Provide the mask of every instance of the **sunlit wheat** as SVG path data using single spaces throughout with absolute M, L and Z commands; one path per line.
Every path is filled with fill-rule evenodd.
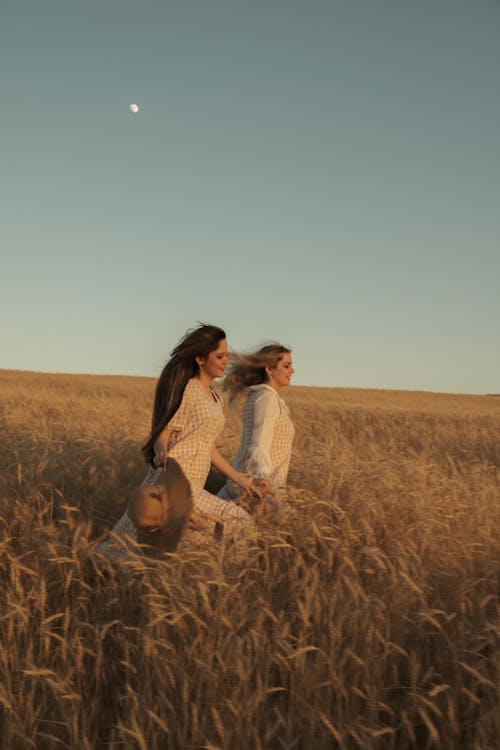
M 2 444 L 0 494 L 0 747 L 10 750 L 95 749 L 328 750 L 332 748 L 386 750 L 498 750 L 500 639 L 500 398 L 341 389 L 290 388 L 286 394 L 297 430 L 290 473 L 292 514 L 285 516 L 264 509 L 258 512 L 259 537 L 243 548 L 229 542 L 201 550 L 187 536 L 176 554 L 155 562 L 136 553 L 119 565 L 99 562 L 92 552 L 96 539 L 116 521 L 144 473 L 139 450 L 149 426 L 154 380 L 137 378 L 51 375 L 0 371 L 0 427 Z M 240 424 L 237 410 L 230 410 L 219 448 L 230 458 L 236 450 Z

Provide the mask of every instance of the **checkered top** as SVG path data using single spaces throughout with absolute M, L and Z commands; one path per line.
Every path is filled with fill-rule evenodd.
M 197 378 L 192 378 L 186 385 L 180 407 L 167 425 L 178 433 L 178 439 L 170 450 L 170 454 L 179 463 L 190 483 L 193 496 L 194 514 L 203 519 L 214 521 L 223 521 L 226 525 L 235 522 L 245 522 L 252 523 L 251 517 L 240 507 L 219 498 L 203 489 L 211 464 L 211 450 L 215 440 L 224 426 L 224 417 L 221 397 L 213 390 L 208 394 Z M 112 536 L 137 541 L 137 531 L 126 511 L 112 530 Z M 147 486 L 155 483 L 162 469 L 150 467 L 141 486 Z M 99 552 L 115 556 L 107 546 L 114 542 L 115 548 L 118 544 L 111 538 L 97 547 Z

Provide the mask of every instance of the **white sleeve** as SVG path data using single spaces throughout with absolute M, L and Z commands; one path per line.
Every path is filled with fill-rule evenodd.
M 253 428 L 249 452 L 248 467 L 248 471 L 253 475 L 265 477 L 270 474 L 272 468 L 270 454 L 275 423 L 280 413 L 280 408 L 277 395 L 274 395 L 270 390 L 265 389 L 257 398 L 254 405 L 254 415 Z

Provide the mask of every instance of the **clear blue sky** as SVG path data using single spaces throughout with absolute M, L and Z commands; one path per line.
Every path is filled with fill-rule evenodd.
M 162 0 L 0 0 L 0 253 L 0 367 L 49 371 L 157 375 L 180 335 L 199 320 L 223 325 L 233 349 L 246 349 L 273 338 L 293 347 L 297 384 L 427 390 L 471 393 L 500 392 L 500 2 L 494 0 Z M 128 109 L 133 101 L 141 107 L 136 115 Z

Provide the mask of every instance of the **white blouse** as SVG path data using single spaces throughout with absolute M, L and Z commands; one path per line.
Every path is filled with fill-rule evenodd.
M 262 384 L 250 387 L 242 415 L 243 427 L 240 445 L 233 464 L 236 470 L 266 478 L 275 488 L 283 488 L 286 484 L 295 429 L 289 415 L 288 407 L 277 391 L 267 384 Z M 233 482 L 228 482 L 219 494 L 223 497 L 234 497 L 242 492 Z

